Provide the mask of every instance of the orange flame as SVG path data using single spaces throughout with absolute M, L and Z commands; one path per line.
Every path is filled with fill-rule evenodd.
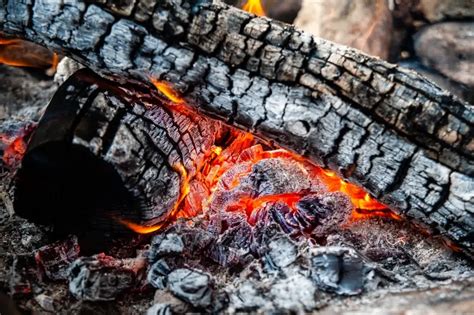
M 150 80 L 157 90 L 163 94 L 167 99 L 176 104 L 181 104 L 185 103 L 185 100 L 166 82 L 158 80 L 150 76 Z
M 180 195 L 165 221 L 153 226 L 144 226 L 121 219 L 118 221 L 139 234 L 151 233 L 159 230 L 174 218 L 189 218 L 195 216 L 208 206 L 214 192 L 225 173 L 238 163 L 247 163 L 247 169 L 242 170 L 232 178 L 231 183 L 227 182 L 226 187 L 232 189 L 238 186 L 242 177 L 251 172 L 252 165 L 263 159 L 274 158 L 285 158 L 300 162 L 300 166 L 304 172 L 320 179 L 331 192 L 343 192 L 349 197 L 354 207 L 352 214 L 352 219 L 364 219 L 371 216 L 386 217 L 398 220 L 401 218 L 391 211 L 384 205 L 373 198 L 361 188 L 345 181 L 338 177 L 336 173 L 319 167 L 309 163 L 305 158 L 284 149 L 266 150 L 260 144 L 256 144 L 255 137 L 251 134 L 236 130 L 232 130 L 230 140 L 224 147 L 214 145 L 210 150 L 201 169 L 191 179 L 183 164 L 177 164 L 173 168 L 181 177 Z M 296 203 L 305 195 L 301 193 L 287 192 L 289 193 L 257 197 L 258 198 L 243 197 L 228 206 L 227 211 L 245 211 L 249 218 L 255 217 L 256 212 L 270 202 L 285 202 L 292 210 L 296 210 Z M 169 84 L 150 77 L 150 80 L 157 89 L 161 93 L 169 100 L 171 106 L 177 105 L 176 109 L 188 111 L 184 98 L 174 91 Z M 255 1 L 249 1 L 249 5 Z
M 0 63 L 12 66 L 21 67 L 27 67 L 47 69 L 50 68 L 53 73 L 56 69 L 59 60 L 59 56 L 45 48 L 42 47 L 24 40 L 4 38 L 0 37 Z
M 164 225 L 160 224 L 152 226 L 146 226 L 135 223 L 121 218 L 116 218 L 116 220 L 131 230 L 139 234 L 149 234 L 157 231 L 161 229 Z
M 249 0 L 243 5 L 242 9 L 250 13 L 254 14 L 258 16 L 265 16 L 266 14 L 264 10 L 262 5 L 261 0 Z
M 367 193 L 361 188 L 355 185 L 349 183 L 337 177 L 336 173 L 331 171 L 325 170 L 321 170 L 320 177 L 327 186 L 330 191 L 340 191 L 346 194 L 350 197 L 352 202 L 356 208 L 366 210 L 381 210 L 387 208 L 385 206 L 374 199 Z
M 179 163 L 172 167 L 181 177 L 181 183 L 180 194 L 170 213 L 166 219 L 165 222 L 150 226 L 141 225 L 125 219 L 117 218 L 118 222 L 124 225 L 133 231 L 139 234 L 147 234 L 155 232 L 159 230 L 166 225 L 167 221 L 173 218 L 175 218 L 178 212 L 183 201 L 190 192 L 190 180 L 187 173 L 186 168 L 181 164 Z

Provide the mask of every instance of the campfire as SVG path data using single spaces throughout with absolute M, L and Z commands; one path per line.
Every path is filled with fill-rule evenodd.
M 103 312 L 165 314 L 189 312 L 324 312 L 366 311 L 371 307 L 394 303 L 407 310 L 406 301 L 412 299 L 422 306 L 437 291 L 457 307 L 472 297 L 473 258 L 473 107 L 448 93 L 420 75 L 352 49 L 313 36 L 265 16 L 273 2 L 243 1 L 230 6 L 219 1 L 170 0 L 166 1 L 77 1 L 66 4 L 47 2 L 0 4 L 0 70 L 14 80 L 49 85 L 34 100 L 44 106 L 28 106 L 1 121 L 0 132 L 3 160 L 0 265 L 0 313 L 31 312 Z

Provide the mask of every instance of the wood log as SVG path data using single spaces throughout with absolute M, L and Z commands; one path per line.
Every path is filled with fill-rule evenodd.
M 87 69 L 82 69 L 69 78 L 58 90 L 49 105 L 29 143 L 28 148 L 16 177 L 14 208 L 17 213 L 36 222 L 54 224 L 59 232 L 84 231 L 85 227 L 103 231 L 120 230 L 119 223 L 125 221 L 139 224 L 156 225 L 171 217 L 176 207 L 181 194 L 180 188 L 188 177 L 194 176 L 209 153 L 221 129 L 219 124 L 204 118 L 188 115 L 180 111 L 171 111 L 155 97 L 156 92 L 143 85 L 128 82 L 127 86 L 117 85 L 110 81 L 102 79 Z
M 415 73 L 366 55 L 358 51 L 313 37 L 291 26 L 255 16 L 221 3 L 203 0 L 125 1 L 120 2 L 71 0 L 66 2 L 2 0 L 0 4 L 0 31 L 25 38 L 68 54 L 103 75 L 114 73 L 122 77 L 148 80 L 148 74 L 171 83 L 192 108 L 279 144 L 309 158 L 316 163 L 330 168 L 348 180 L 364 187 L 378 199 L 400 214 L 430 226 L 454 240 L 468 253 L 473 253 L 474 192 L 474 109 Z

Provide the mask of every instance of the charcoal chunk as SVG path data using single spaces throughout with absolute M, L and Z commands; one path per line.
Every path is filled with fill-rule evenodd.
M 287 267 L 296 261 L 298 253 L 296 245 L 286 236 L 282 236 L 271 241 L 268 246 L 269 247 L 269 251 L 266 257 L 266 262 L 272 266 L 278 268 L 283 268 Z
M 287 204 L 280 202 L 276 202 L 269 207 L 269 211 L 272 220 L 279 224 L 282 230 L 286 233 L 295 237 L 300 235 L 313 233 L 317 236 L 325 236 L 330 231 L 338 228 L 341 224 L 345 222 L 352 208 L 350 201 L 343 193 L 310 194 L 300 199 L 296 204 L 295 209 L 291 209 Z
M 182 239 L 180 235 L 173 233 L 168 233 L 166 234 L 161 234 L 154 237 L 152 241 L 152 246 L 149 255 L 150 260 L 153 261 L 160 257 L 168 255 L 179 254 L 183 252 L 184 248 L 184 244 Z
M 311 259 L 312 271 L 312 277 L 317 286 L 321 289 L 329 292 L 333 292 L 342 295 L 356 295 L 362 293 L 367 283 L 374 278 L 374 268 L 370 263 L 366 261 L 353 249 L 340 247 L 321 247 L 313 250 Z
M 97 301 L 108 301 L 113 300 L 121 293 L 128 289 L 132 288 L 136 282 L 136 275 L 144 267 L 144 263 L 140 258 L 134 259 L 126 259 L 120 260 L 103 254 L 99 254 L 91 257 L 83 257 L 76 260 L 71 266 L 69 274 L 69 289 L 73 296 L 80 300 Z
M 211 278 L 209 275 L 199 271 L 183 268 L 181 269 L 177 269 L 170 273 L 167 278 L 169 290 L 177 297 L 189 303 L 194 307 L 205 308 L 210 306 L 212 302 L 212 295 L 213 291 L 211 285 Z
M 67 279 L 70 264 L 79 257 L 80 248 L 78 242 L 77 236 L 71 236 L 65 240 L 59 241 L 42 247 L 35 252 L 35 258 L 38 265 L 49 279 L 54 280 L 63 280 Z
M 158 289 L 164 289 L 166 286 L 166 279 L 167 275 L 171 272 L 171 270 L 168 264 L 164 259 L 160 259 L 151 266 L 148 272 L 147 279 L 148 283 L 149 283 L 154 287 Z
M 34 298 L 35 300 L 40 306 L 45 311 L 54 313 L 56 311 L 55 306 L 55 301 L 52 297 L 47 295 L 43 293 L 38 295 Z

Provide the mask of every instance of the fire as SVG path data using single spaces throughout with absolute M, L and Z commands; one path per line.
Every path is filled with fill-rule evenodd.
M 266 14 L 264 10 L 262 5 L 261 0 L 249 0 L 243 5 L 242 9 L 246 11 L 254 14 L 258 16 L 265 16 Z
M 178 199 L 170 213 L 166 219 L 169 220 L 175 218 L 179 211 L 182 203 L 190 191 L 189 177 L 185 167 L 179 163 L 172 167 L 180 176 L 181 180 L 181 185 L 180 194 Z M 167 221 L 162 223 L 150 226 L 141 225 L 121 218 L 117 218 L 118 222 L 119 222 L 138 234 L 147 234 L 155 232 L 159 230 L 166 225 Z
M 346 194 L 350 197 L 353 204 L 356 209 L 377 211 L 386 209 L 387 207 L 380 203 L 372 197 L 361 188 L 353 184 L 351 184 L 339 178 L 336 173 L 331 171 L 320 169 L 319 176 L 323 181 L 326 185 L 330 191 L 340 191 Z
M 232 190 L 238 186 L 243 178 L 252 172 L 252 166 L 264 159 L 281 158 L 298 162 L 297 166 L 307 175 L 320 180 L 326 187 L 329 192 L 342 192 L 349 197 L 353 205 L 352 220 L 358 220 L 376 216 L 399 220 L 401 218 L 372 197 L 361 188 L 338 177 L 335 172 L 323 169 L 312 164 L 303 157 L 283 149 L 269 150 L 258 144 L 252 134 L 236 130 L 232 130 L 225 144 L 213 146 L 207 156 L 204 163 L 197 173 L 191 177 L 184 166 L 180 164 L 174 165 L 173 169 L 180 175 L 181 181 L 180 195 L 165 221 L 153 226 L 144 226 L 121 219 L 118 221 L 139 234 L 151 233 L 159 230 L 168 223 L 178 218 L 191 218 L 205 211 L 209 206 L 219 184 L 225 185 L 226 189 Z M 291 211 L 296 211 L 296 204 L 307 194 L 300 192 L 289 192 L 284 193 L 253 197 L 245 195 L 238 198 L 226 206 L 222 211 L 242 211 L 246 213 L 249 219 L 255 218 L 258 211 L 270 203 L 281 202 L 287 204 Z M 157 90 L 164 95 L 174 108 L 182 109 L 192 115 L 186 107 L 185 100 L 171 88 L 170 84 L 151 78 L 150 80 Z M 239 172 L 232 175 L 231 180 L 223 181 L 224 176 L 236 165 L 240 165 Z
M 151 83 L 155 86 L 157 90 L 163 94 L 167 99 L 176 104 L 181 104 L 185 103 L 185 100 L 179 96 L 179 94 L 175 91 L 173 89 L 167 82 L 161 81 L 156 79 L 152 77 L 150 77 L 150 79 Z
M 122 224 L 131 230 L 139 234 L 149 234 L 157 231 L 161 229 L 163 226 L 162 224 L 151 226 L 145 226 L 123 219 L 119 218 L 115 218 L 119 221 L 118 222 Z
M 234 203 L 227 208 L 227 211 L 238 211 L 241 209 L 245 209 L 247 215 L 250 217 L 254 211 L 259 209 L 269 203 L 281 202 L 286 203 L 294 212 L 297 203 L 304 195 L 300 193 L 286 193 L 282 194 L 268 195 L 265 196 L 254 198 L 247 197 L 239 199 L 238 202 Z
M 4 38 L 0 36 L 0 63 L 18 67 L 28 67 L 44 69 L 51 69 L 47 72 L 55 72 L 60 57 L 55 53 L 51 52 L 45 48 L 23 40 Z
M 15 161 L 20 160 L 26 151 L 26 143 L 23 137 L 18 137 L 13 140 L 7 147 L 4 151 L 3 158 L 2 157 L 3 161 L 6 165 L 12 166 L 13 161 Z M 2 141 L 4 140 L 3 138 Z
M 30 125 L 19 130 L 13 135 L 4 134 L 0 134 L 0 143 L 3 147 L 3 154 L 2 159 L 5 165 L 10 168 L 14 168 L 18 166 L 27 149 L 27 139 L 28 137 L 34 129 L 36 125 Z

